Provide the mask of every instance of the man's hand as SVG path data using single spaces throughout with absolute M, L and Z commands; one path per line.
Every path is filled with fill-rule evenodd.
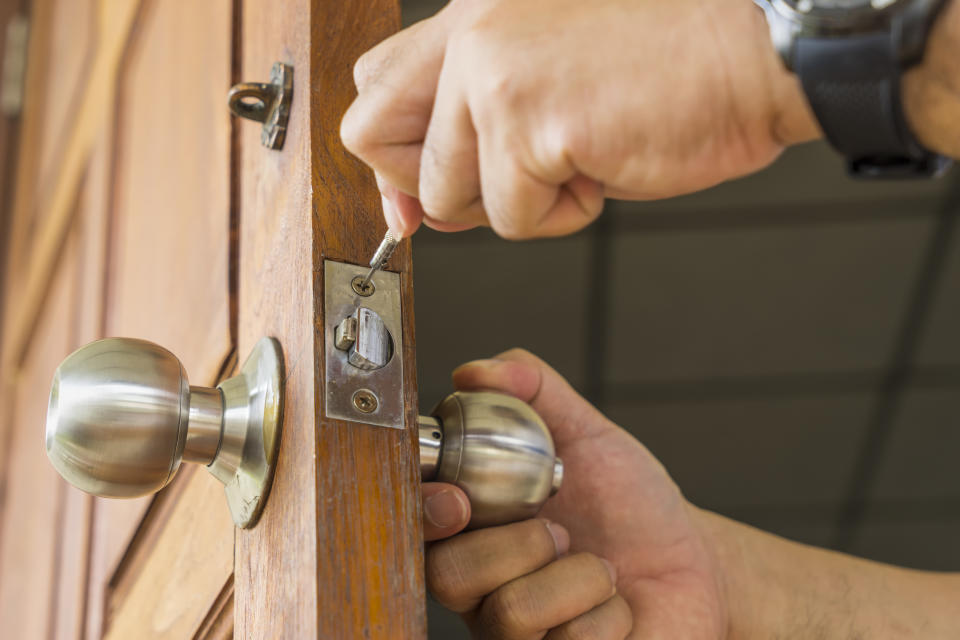
M 425 534 L 432 542 L 426 553 L 427 585 L 441 603 L 462 615 L 478 637 L 497 639 L 632 639 L 733 640 L 783 638 L 897 638 L 952 639 L 960 636 L 960 574 L 927 573 L 888 566 L 794 543 L 693 507 L 685 500 L 664 469 L 640 443 L 589 405 L 552 369 L 526 351 L 514 350 L 494 358 L 465 365 L 454 372 L 454 384 L 462 390 L 492 390 L 511 394 L 531 404 L 549 426 L 565 466 L 564 485 L 533 520 L 459 534 L 470 518 L 468 498 L 457 487 L 438 483 L 424 484 Z
M 492 390 L 511 394 L 531 404 L 549 426 L 566 470 L 563 488 L 545 504 L 539 519 L 465 533 L 431 545 L 427 552 L 427 581 L 432 593 L 444 606 L 461 613 L 480 638 L 626 638 L 674 638 L 716 640 L 725 637 L 727 615 L 714 562 L 694 522 L 694 513 L 660 464 L 637 440 L 601 415 L 548 366 L 527 352 L 514 350 L 493 359 L 470 363 L 454 371 L 454 385 L 461 390 Z M 470 518 L 465 496 L 451 485 L 424 485 L 427 539 L 449 536 L 462 528 Z
M 766 167 L 787 145 L 819 134 L 796 79 L 787 73 L 772 46 L 763 14 L 750 0 L 453 0 L 444 10 L 386 40 L 360 58 L 354 70 L 359 96 L 343 120 L 341 131 L 345 145 L 376 171 L 390 228 L 407 236 L 422 222 L 445 231 L 489 224 L 501 236 L 515 239 L 568 234 L 583 228 L 600 214 L 604 198 L 658 199 L 698 190 Z

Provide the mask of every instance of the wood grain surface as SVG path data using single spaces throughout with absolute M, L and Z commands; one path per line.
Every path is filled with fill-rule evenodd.
M 224 103 L 231 75 L 232 9 L 230 0 L 209 0 L 199 3 L 144 0 L 136 27 L 119 73 L 111 230 L 108 264 L 105 335 L 131 336 L 156 342 L 175 354 L 182 362 L 193 385 L 213 383 L 231 348 L 228 276 L 230 239 L 230 114 Z
M 5 265 L 3 340 L 0 365 L 11 359 L 2 352 L 9 349 L 6 330 L 16 317 L 17 307 L 12 304 L 23 292 L 26 278 L 27 258 L 30 252 L 30 241 L 39 187 L 40 161 L 39 145 L 35 142 L 42 135 L 45 122 L 41 116 L 51 75 L 56 75 L 49 67 L 50 40 L 53 29 L 53 0 L 36 0 L 30 4 L 27 73 L 24 83 L 23 107 L 18 122 L 17 143 L 13 160 L 16 166 L 8 176 L 12 191 L 4 196 L 9 198 L 8 247 Z
M 153 529 L 156 533 L 145 547 L 141 562 L 130 572 L 118 602 L 112 607 L 113 614 L 106 631 L 106 638 L 146 640 L 172 638 L 191 638 L 204 625 L 209 611 L 218 600 L 225 585 L 230 582 L 233 568 L 233 525 L 223 492 L 223 485 L 204 470 L 194 467 L 181 480 L 180 493 L 170 503 L 169 512 L 163 515 L 162 524 Z
M 48 638 L 53 632 L 53 608 L 58 574 L 60 531 L 65 485 L 46 458 L 43 439 L 47 400 L 52 371 L 71 350 L 74 338 L 72 327 L 77 300 L 73 277 L 69 277 L 77 262 L 77 244 L 75 233 L 66 246 L 55 283 L 50 293 L 48 311 L 41 319 L 36 330 L 38 338 L 28 353 L 26 364 L 17 378 L 9 453 L 5 467 L 4 516 L 0 533 L 0 628 L 4 638 Z
M 47 187 L 49 194 L 44 200 L 44 211 L 38 214 L 39 201 L 34 191 L 38 170 L 35 141 L 42 133 L 44 125 L 41 119 L 25 121 L 20 142 L 20 156 L 28 169 L 22 178 L 18 176 L 13 214 L 14 234 L 17 239 L 28 235 L 33 239 L 19 248 L 22 254 L 11 251 L 11 269 L 8 275 L 8 295 L 16 298 L 16 305 L 8 305 L 3 337 L 2 367 L 17 368 L 24 358 L 48 292 L 72 218 L 92 149 L 103 128 L 111 125 L 104 118 L 115 98 L 117 72 L 140 0 L 99 0 L 97 16 L 98 47 L 92 63 L 88 82 L 64 141 L 62 153 L 50 170 L 53 177 Z M 50 28 L 39 28 L 36 33 L 47 35 L 37 40 L 38 55 L 41 60 L 47 55 L 40 46 L 49 46 Z M 31 234 L 18 233 L 18 229 L 28 228 L 34 217 L 43 218 L 43 223 Z M 27 95 L 43 82 L 31 69 Z M 33 95 L 42 100 L 43 89 L 36 89 Z M 35 40 L 31 36 L 31 54 Z
M 340 497 L 336 500 L 320 500 L 319 549 L 327 552 L 319 557 L 319 583 L 323 599 L 320 635 L 353 633 L 373 638 L 412 638 L 425 636 L 425 591 L 423 575 L 415 340 L 413 306 L 412 259 L 409 240 L 402 243 L 388 268 L 401 273 L 406 432 L 363 426 L 325 418 L 320 393 L 316 407 L 320 418 L 318 493 Z M 338 124 L 355 96 L 352 69 L 357 57 L 399 28 L 399 3 L 389 0 L 371 0 L 346 4 L 317 2 L 311 22 L 313 41 L 319 49 L 313 58 L 320 63 L 312 72 L 311 82 L 327 90 L 312 93 L 312 173 L 314 197 L 315 300 L 323 300 L 322 259 L 367 264 L 386 230 L 379 195 L 370 170 L 342 147 Z M 315 343 L 319 372 L 324 371 L 322 331 L 332 331 L 337 319 L 324 318 Z
M 235 575 L 235 633 L 242 638 L 318 638 L 317 542 L 316 439 L 314 404 L 316 368 L 313 349 L 314 301 L 312 287 L 312 245 L 309 105 L 311 56 L 308 27 L 310 16 L 310 0 L 290 0 L 281 6 L 266 0 L 244 0 L 240 17 L 240 76 L 245 81 L 263 81 L 276 60 L 294 66 L 294 93 L 285 145 L 281 151 L 266 150 L 260 143 L 260 125 L 246 121 L 237 122 L 239 165 L 238 353 L 245 353 L 264 335 L 279 339 L 285 363 L 285 404 L 278 463 L 270 495 L 257 527 L 236 534 Z
M 232 72 L 233 9 L 231 0 L 219 0 L 191 5 L 169 0 L 143 0 L 118 73 L 110 226 L 104 302 L 104 334 L 150 339 L 170 350 L 181 360 L 192 384 L 213 386 L 233 351 L 230 292 L 231 206 L 230 114 L 224 103 Z M 233 527 L 220 486 L 221 515 L 193 533 L 182 545 L 229 551 L 231 563 L 214 562 L 187 569 L 155 558 L 161 534 L 175 524 L 174 517 L 205 496 L 179 488 L 188 480 L 178 478 L 157 500 L 99 501 L 96 543 L 104 565 L 99 588 L 109 588 L 104 629 L 114 638 L 130 632 L 139 618 L 148 622 L 141 637 L 158 637 L 182 629 L 181 622 L 154 616 L 143 581 L 162 591 L 182 582 L 186 599 L 169 607 L 183 608 L 194 625 L 208 613 L 194 608 L 211 601 L 232 574 Z
M 244 352 L 262 335 L 278 336 L 285 350 L 287 393 L 280 459 L 273 491 L 259 526 L 238 534 L 236 565 L 236 626 L 240 637 L 421 638 L 425 636 L 422 543 L 416 425 L 416 388 L 409 242 L 404 244 L 390 266 L 402 274 L 403 292 L 405 374 L 408 430 L 402 431 L 327 419 L 323 414 L 322 343 L 331 323 L 322 314 L 323 259 L 366 264 L 386 230 L 372 174 L 344 150 L 339 140 L 339 122 L 354 94 L 351 66 L 361 53 L 400 26 L 396 1 L 368 0 L 346 3 L 312 0 L 286 3 L 283 10 L 265 0 L 246 0 L 243 9 L 243 76 L 252 80 L 262 77 L 276 59 L 295 65 L 294 100 L 285 150 L 271 153 L 260 147 L 257 127 L 241 129 L 242 168 L 241 177 L 239 351 Z
M 13 188 L 17 171 L 17 153 L 21 117 L 0 116 L 0 334 L 1 336 L 5 312 L 4 308 L 8 257 L 11 247 Z M 5 54 L 6 38 L 6 26 L 16 14 L 24 15 L 24 0 L 0 0 L 0 25 L 5 26 L 0 31 L 0 56 L 0 65 Z

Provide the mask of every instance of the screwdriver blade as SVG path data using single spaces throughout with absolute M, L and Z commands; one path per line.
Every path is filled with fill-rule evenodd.
M 361 285 L 361 288 L 366 288 L 377 271 L 383 268 L 392 256 L 400 242 L 400 239 L 394 237 L 394 235 L 388 230 L 370 262 L 370 268 Z

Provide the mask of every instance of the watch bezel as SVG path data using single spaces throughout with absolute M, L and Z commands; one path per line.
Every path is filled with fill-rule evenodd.
M 895 0 L 882 8 L 877 8 L 865 0 L 862 6 L 848 9 L 815 7 L 808 12 L 795 8 L 789 0 L 768 0 L 773 10 L 788 20 L 799 25 L 799 35 L 807 37 L 817 37 L 871 31 L 889 24 L 891 15 L 904 11 L 906 6 L 919 0 Z
M 773 44 L 789 70 L 793 70 L 793 53 L 795 40 L 802 38 L 830 38 L 881 32 L 896 32 L 900 40 L 900 58 L 906 67 L 922 59 L 925 35 L 942 7 L 946 4 L 946 0 L 897 0 L 879 9 L 869 4 L 861 10 L 824 10 L 809 12 L 802 12 L 793 7 L 785 0 L 753 0 L 765 12 Z

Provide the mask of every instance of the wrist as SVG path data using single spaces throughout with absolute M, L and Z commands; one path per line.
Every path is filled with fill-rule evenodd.
M 930 32 L 923 61 L 904 75 L 902 92 L 905 113 L 911 128 L 918 141 L 932 151 L 956 158 L 960 157 L 960 128 L 957 117 L 960 112 L 960 11 L 959 0 L 949 0 L 940 13 Z
M 762 618 L 774 619 L 783 618 L 785 612 L 779 604 L 784 601 L 777 589 L 778 582 L 754 566 L 758 561 L 762 564 L 765 554 L 753 544 L 752 529 L 708 511 L 692 507 L 693 519 L 697 524 L 713 562 L 727 620 L 727 629 L 723 640 L 740 640 L 763 637 L 777 637 L 772 627 L 764 623 Z M 760 593 L 754 592 L 759 587 Z
M 755 54 L 762 62 L 765 78 L 765 85 L 769 93 L 770 112 L 768 118 L 770 135 L 784 147 L 820 138 L 823 134 L 806 98 L 799 78 L 793 73 L 789 71 L 773 44 L 767 19 L 762 9 L 750 0 L 746 0 L 753 14 L 752 28 L 749 39 L 755 43 Z

